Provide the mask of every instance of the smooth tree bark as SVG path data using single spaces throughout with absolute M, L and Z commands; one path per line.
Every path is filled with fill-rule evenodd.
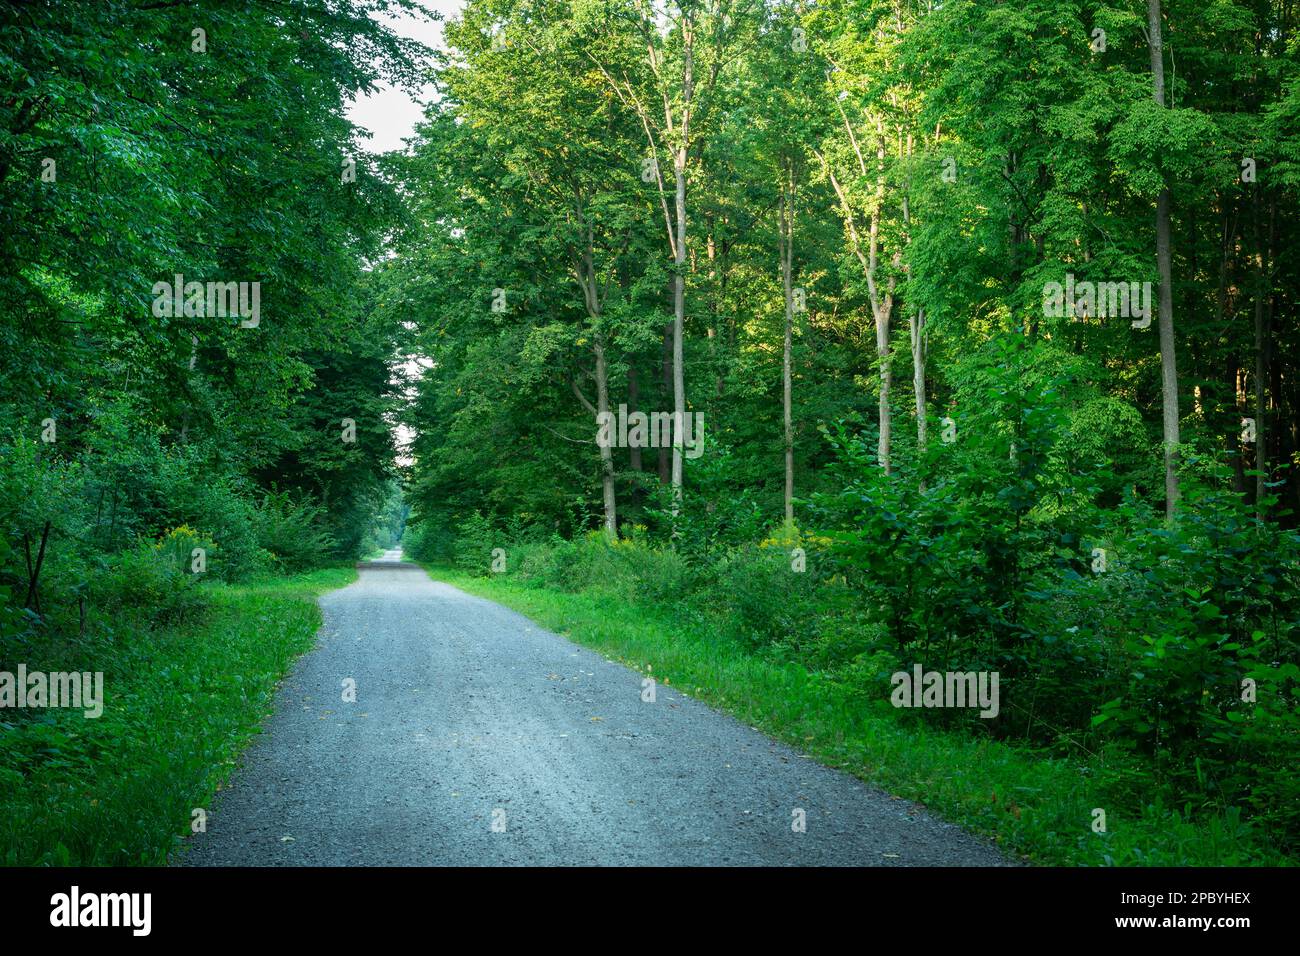
M 1172 306 L 1170 191 L 1167 185 L 1158 194 L 1156 218 L 1156 247 L 1159 284 L 1158 327 L 1161 362 L 1162 396 L 1162 422 L 1165 468 L 1166 517 L 1172 519 L 1176 513 L 1180 495 L 1179 466 L 1180 424 L 1177 369 Z M 1161 108 L 1165 107 L 1165 81 L 1163 60 L 1162 15 L 1160 0 L 1147 0 L 1148 30 L 1154 100 Z
M 886 189 L 884 170 L 885 138 L 883 123 L 878 120 L 876 132 L 876 184 L 867 227 L 867 248 L 863 250 L 850 197 L 827 160 L 821 153 L 817 153 L 838 199 L 853 253 L 860 263 L 866 278 L 875 331 L 878 371 L 880 382 L 878 400 L 878 461 L 887 475 L 892 473 L 891 433 L 892 429 L 890 398 L 892 386 L 892 369 L 890 359 L 890 335 L 897 272 L 891 271 L 882 290 L 878 281 L 880 250 L 880 224 Z M 841 104 L 837 106 L 861 176 L 865 181 L 870 174 L 861 145 Z M 892 260 L 896 271 L 901 259 L 897 251 Z
M 611 442 L 604 442 L 600 448 L 604 518 L 604 532 L 607 538 L 612 541 L 618 538 L 615 478 Z M 608 368 L 602 333 L 597 333 L 594 338 L 593 347 L 595 355 L 595 378 L 597 398 L 597 415 L 605 420 L 610 413 L 608 377 Z
M 793 527 L 794 464 L 792 408 L 792 338 L 795 307 L 792 276 L 793 242 L 796 190 L 794 159 L 786 155 L 782 161 L 780 192 L 778 246 L 781 263 L 784 301 L 783 372 L 783 423 L 784 445 L 784 519 L 787 527 Z
M 607 421 L 610 414 L 608 368 L 604 331 L 601 327 L 604 304 L 612 278 L 600 282 L 595 261 L 595 238 L 593 225 L 586 219 L 583 204 L 579 202 L 575 213 L 583 227 L 581 252 L 574 266 L 573 274 L 582 292 L 585 308 L 592 325 L 592 344 L 594 363 L 592 374 L 596 390 L 596 401 L 594 409 L 575 385 L 575 392 L 579 398 L 595 415 L 598 422 Z M 617 539 L 617 512 L 615 478 L 612 441 L 598 442 L 601 464 L 604 519 L 603 526 L 606 537 L 611 541 Z
M 909 316 L 909 332 L 913 366 L 913 385 L 917 425 L 918 459 L 923 459 L 927 446 L 928 439 L 926 393 L 925 312 L 924 308 L 916 308 Z M 920 486 L 924 489 L 924 476 Z
M 689 141 L 689 126 L 693 94 L 692 29 L 684 24 L 683 99 L 680 140 L 673 152 L 675 186 L 676 238 L 674 247 L 673 354 L 673 397 L 674 401 L 672 470 L 673 514 L 677 514 L 681 506 L 683 475 L 683 435 L 686 407 L 684 376 L 684 336 L 686 245 L 686 198 L 687 194 L 686 171 Z M 671 123 L 671 110 L 665 115 Z
M 925 491 L 924 459 L 927 446 L 928 432 L 926 393 L 926 351 L 925 347 L 926 315 L 924 307 L 914 306 L 908 314 L 909 336 L 913 369 L 913 383 L 917 436 L 917 454 L 920 490 Z M 911 206 L 909 194 L 905 191 L 902 201 L 904 230 L 910 244 L 911 224 Z M 914 145 L 914 138 L 909 134 L 907 141 L 906 159 L 911 159 Z M 910 260 L 905 263 L 905 273 L 910 280 L 911 274 Z
M 890 350 L 890 336 L 894 294 L 895 277 L 892 272 L 887 282 L 887 290 L 882 298 L 876 279 L 879 262 L 879 237 L 880 213 L 885 191 L 883 167 L 885 148 L 883 130 L 878 130 L 877 164 L 879 169 L 876 194 L 869 225 L 869 265 L 866 275 L 875 327 L 879 375 L 878 412 L 879 426 L 878 459 L 882 469 L 887 475 L 892 473 L 892 419 L 890 402 L 892 387 L 892 370 Z M 866 174 L 861 155 L 855 146 L 855 150 Z M 897 254 L 893 265 L 898 266 Z
M 661 355 L 661 374 L 662 394 L 667 395 L 672 392 L 673 378 L 673 324 L 671 320 L 664 324 Z M 671 485 L 671 458 L 670 449 L 661 445 L 657 449 L 658 473 L 661 485 Z

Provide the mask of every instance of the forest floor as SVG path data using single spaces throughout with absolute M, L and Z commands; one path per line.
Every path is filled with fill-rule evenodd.
M 393 551 L 363 567 L 357 582 L 319 598 L 325 620 L 315 649 L 297 662 L 277 693 L 275 711 L 208 815 L 208 831 L 194 836 L 176 862 L 185 865 L 491 865 L 498 864 L 789 865 L 1001 865 L 1015 862 L 989 843 L 937 818 L 913 802 L 884 793 L 639 672 L 567 640 L 513 611 L 435 580 Z

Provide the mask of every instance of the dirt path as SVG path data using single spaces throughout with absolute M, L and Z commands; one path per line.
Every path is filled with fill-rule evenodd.
M 587 865 L 998 865 L 1008 861 L 987 843 L 842 773 L 826 768 L 670 687 L 658 686 L 654 703 L 642 701 L 642 676 L 541 628 L 515 612 L 436 582 L 392 552 L 362 570 L 358 581 L 321 599 L 325 620 L 317 648 L 299 661 L 277 695 L 275 713 L 209 814 L 208 832 L 194 837 L 181 865 Z M 355 702 L 344 702 L 344 681 L 355 680 Z M 798 810 L 807 822 L 805 832 L 795 832 Z

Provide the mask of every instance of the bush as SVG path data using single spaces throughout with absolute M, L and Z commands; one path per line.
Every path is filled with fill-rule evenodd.
M 691 597 L 696 584 L 684 557 L 672 549 L 626 540 L 610 545 L 600 537 L 590 542 L 589 547 L 604 549 L 602 566 L 612 568 L 614 579 L 628 582 L 620 590 L 629 595 L 629 600 L 644 603 L 669 605 L 682 603 Z
M 835 543 L 829 558 L 850 588 L 861 620 L 839 614 L 847 650 L 861 631 L 867 671 L 884 643 L 869 634 L 882 625 L 904 668 L 919 663 L 931 670 L 998 670 L 1002 712 L 980 730 L 1071 751 L 1080 747 L 1114 756 L 1109 784 L 1130 793 L 1135 775 L 1186 811 L 1245 807 L 1289 853 L 1300 847 L 1294 765 L 1300 742 L 1300 538 L 1295 531 L 1256 517 L 1254 507 L 1232 493 L 1206 494 L 1189 480 L 1177 521 L 1171 524 L 1114 481 L 1102 466 L 1118 436 L 1133 435 L 1132 415 L 1095 402 L 1071 429 L 1055 384 L 1026 377 L 1012 390 L 990 373 L 981 403 L 968 413 L 957 443 L 935 450 L 926 475 L 883 475 L 868 439 L 837 434 L 841 493 L 815 496 L 815 513 Z M 811 605 L 822 622 L 833 620 L 824 581 L 812 599 L 788 584 L 780 602 L 768 593 L 778 583 L 763 568 L 736 567 L 729 586 L 747 641 L 776 648 L 781 638 L 760 628 L 766 622 L 795 631 Z M 826 666 L 814 642 L 791 650 L 804 663 Z M 952 721 L 950 709 L 921 710 L 920 720 Z
M 218 580 L 241 581 L 270 570 L 273 561 L 259 540 L 259 511 L 255 503 L 255 490 L 243 482 L 225 478 L 214 481 L 196 481 L 178 474 L 174 506 L 166 510 L 169 517 L 178 523 L 192 527 L 211 540 L 219 555 L 210 555 L 208 573 Z
M 729 630 L 738 635 L 749 649 L 756 650 L 787 641 L 800 632 L 808 633 L 816 618 L 816 581 L 813 575 L 793 571 L 790 550 L 784 547 L 750 547 L 731 551 L 718 562 L 716 581 L 708 591 L 716 599 L 713 606 L 724 609 L 729 621 Z
M 549 587 L 564 590 L 574 590 L 575 581 L 573 574 L 578 546 L 557 536 L 545 541 L 526 542 L 513 545 L 508 551 L 507 573 L 530 586 Z
M 257 510 L 256 530 L 258 546 L 266 552 L 277 569 L 291 573 L 323 566 L 328 563 L 335 548 L 335 541 L 323 527 L 323 509 L 305 498 L 295 502 L 285 493 L 267 493 Z
M 432 518 L 425 516 L 418 516 L 412 518 L 405 526 L 400 544 L 406 556 L 418 561 L 452 562 L 455 536 L 447 530 L 449 525 L 442 522 L 442 515 Z
M 494 549 L 505 548 L 505 535 L 495 529 L 491 521 L 477 511 L 457 523 L 453 551 L 453 560 L 457 567 L 470 573 L 484 575 L 491 573 L 494 557 Z
M 1233 804 L 1246 800 L 1275 825 L 1290 849 L 1300 848 L 1300 813 L 1295 800 L 1294 763 L 1300 745 L 1300 537 L 1272 523 L 1257 521 L 1237 498 L 1224 495 L 1191 501 L 1175 527 L 1122 527 L 1129 513 L 1117 511 L 1111 534 L 1116 555 L 1104 574 L 1065 577 L 1057 588 L 1043 595 L 1058 615 L 1058 627 L 1071 630 L 1104 648 L 1107 682 L 1095 691 L 1096 712 L 1091 722 L 1098 736 L 1147 758 L 1159 778 L 1208 802 Z
M 178 623 L 195 614 L 206 602 L 197 586 L 197 577 L 178 565 L 171 544 L 140 542 L 137 546 L 121 553 L 108 561 L 105 570 L 91 579 L 89 596 L 95 607 L 108 614 L 125 613 L 160 624 Z

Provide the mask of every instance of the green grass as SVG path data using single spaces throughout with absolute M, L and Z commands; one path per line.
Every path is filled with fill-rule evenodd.
M 77 669 L 104 671 L 105 712 L 98 719 L 86 719 L 79 710 L 30 711 L 0 728 L 0 862 L 10 865 L 161 865 L 189 831 L 193 808 L 210 808 L 212 797 L 269 711 L 275 689 L 293 660 L 311 647 L 322 617 L 313 597 L 355 580 L 356 570 L 348 566 L 236 585 L 204 584 L 208 605 L 195 621 L 163 630 L 118 625 L 112 642 L 94 642 Z
M 1202 814 L 1160 805 L 1144 781 L 1137 781 L 1128 796 L 1104 792 L 1098 762 L 1065 760 L 993 740 L 930 728 L 893 710 L 867 707 L 850 689 L 796 664 L 770 662 L 747 653 L 735 640 L 713 633 L 671 607 L 635 605 L 594 592 L 568 593 L 528 586 L 503 576 L 477 577 L 441 565 L 427 568 L 433 577 L 520 611 L 545 626 L 731 714 L 832 767 L 840 768 L 899 796 L 920 803 L 939 816 L 990 838 L 1010 855 L 1047 865 L 1284 865 L 1290 861 L 1265 846 L 1233 812 Z M 1093 808 L 1106 811 L 1106 833 L 1093 832 Z

